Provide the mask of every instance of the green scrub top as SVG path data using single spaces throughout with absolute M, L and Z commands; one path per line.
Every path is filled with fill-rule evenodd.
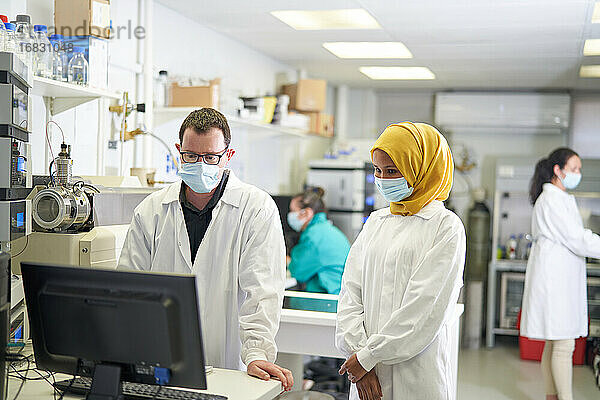
M 350 244 L 345 235 L 327 219 L 326 214 L 322 212 L 315 215 L 301 235 L 298 243 L 292 250 L 290 255 L 291 260 L 288 266 L 291 274 L 297 281 L 302 283 L 306 282 L 306 292 L 312 292 L 334 294 L 339 294 L 341 287 L 342 276 L 346 259 L 350 249 Z

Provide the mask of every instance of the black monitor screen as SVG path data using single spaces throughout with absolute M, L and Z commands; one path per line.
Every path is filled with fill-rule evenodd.
M 92 375 L 94 365 L 107 363 L 121 365 L 122 380 L 145 383 L 154 383 L 154 369 L 158 367 L 171 370 L 169 385 L 200 389 L 206 389 L 202 343 L 197 301 L 195 277 L 191 276 L 67 267 L 22 263 L 23 280 L 36 362 L 39 368 L 76 375 Z

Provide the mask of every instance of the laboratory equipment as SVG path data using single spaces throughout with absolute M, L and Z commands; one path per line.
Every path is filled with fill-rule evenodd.
M 66 183 L 48 187 L 36 186 L 27 197 L 33 202 L 34 230 L 29 236 L 14 241 L 12 245 L 17 255 L 13 258 L 13 272 L 19 275 L 21 262 L 51 262 L 59 264 L 77 265 L 95 268 L 116 268 L 134 208 L 151 193 L 159 189 L 146 187 L 112 187 L 108 185 L 118 185 L 121 180 L 108 177 L 78 177 L 72 186 L 67 183 L 72 181 L 70 158 L 65 157 L 60 164 L 60 181 Z
M 52 78 L 53 63 L 51 48 L 51 44 L 47 36 L 47 26 L 43 25 L 35 25 L 34 30 L 35 34 L 34 38 L 35 42 L 34 47 L 34 73 L 35 75 L 47 78 Z
M 4 200 L 24 198 L 28 195 L 29 190 L 32 186 L 31 159 L 31 145 L 17 139 L 6 137 L 0 137 L 0 200 Z
M 36 364 L 39 369 L 93 378 L 88 399 L 120 399 L 122 381 L 147 384 L 177 386 L 198 389 L 207 389 L 195 277 L 191 275 L 174 275 L 139 272 L 99 270 L 50 265 L 23 263 L 22 268 L 25 297 L 28 310 Z M 110 395 L 106 397 L 94 397 L 102 392 Z
M 81 47 L 74 47 L 73 50 L 74 54 L 68 64 L 68 81 L 72 83 L 83 85 L 87 85 L 88 81 L 88 63 L 85 58 L 84 53 L 85 49 Z
M 524 288 L 525 277 L 525 273 L 515 272 L 504 272 L 501 276 L 500 307 L 500 328 L 507 329 L 516 329 L 517 325 L 517 320 L 521 307 Z
M 2 357 L 0 357 L 0 400 L 4 400 L 7 396 L 8 382 L 8 370 L 5 358 L 7 345 L 9 341 L 10 318 L 11 304 L 11 294 L 10 290 L 11 286 L 10 257 L 9 253 L 1 252 L 0 250 L 0 344 L 2 347 Z
M 473 191 L 474 203 L 468 214 L 467 246 L 465 270 L 465 313 L 463 345 L 468 348 L 479 348 L 483 332 L 483 328 L 485 289 L 485 282 L 487 278 L 487 265 L 489 261 L 490 239 L 490 213 L 485 203 L 485 192 L 482 188 Z
M 374 209 L 375 201 L 375 190 L 372 164 L 361 161 L 330 159 L 309 161 L 309 169 L 307 177 L 307 185 L 321 187 L 325 192 L 323 199 L 328 210 L 328 216 L 336 227 L 340 229 L 347 237 L 351 243 L 356 239 L 365 221 Z
M 29 71 L 16 55 L 11 53 L 3 52 L 0 55 L 0 137 L 13 137 L 23 141 L 28 141 L 29 137 L 28 108 L 28 97 L 30 85 L 29 82 Z
M 31 204 L 30 200 L 10 200 L 8 201 L 0 201 L 0 251 L 9 251 L 11 246 L 10 242 L 25 236 L 31 233 Z

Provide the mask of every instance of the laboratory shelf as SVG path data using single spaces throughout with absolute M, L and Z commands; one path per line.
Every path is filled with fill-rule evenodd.
M 116 99 L 121 99 L 121 93 L 68 83 L 58 81 L 36 76 L 33 79 L 33 85 L 30 94 L 40 96 L 50 100 L 50 104 L 51 108 L 50 113 L 54 115 L 95 99 L 101 98 Z
M 311 137 L 327 139 L 333 138 L 323 136 L 304 130 L 295 128 L 283 127 L 282 126 L 244 119 L 236 116 L 225 115 L 230 125 L 241 126 L 249 129 L 277 135 L 284 135 L 300 137 Z M 154 126 L 158 126 L 176 119 L 182 120 L 190 113 L 195 110 L 199 109 L 199 107 L 154 107 Z

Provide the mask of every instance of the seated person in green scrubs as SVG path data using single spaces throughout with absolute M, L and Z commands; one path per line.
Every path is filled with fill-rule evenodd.
M 323 188 L 308 188 L 304 193 L 297 195 L 291 200 L 287 220 L 291 228 L 301 233 L 298 244 L 292 248 L 288 268 L 292 276 L 300 283 L 305 283 L 307 292 L 339 294 L 341 286 L 341 282 L 345 263 L 350 247 L 348 240 L 344 234 L 327 219 L 325 205 L 322 198 L 324 194 Z

